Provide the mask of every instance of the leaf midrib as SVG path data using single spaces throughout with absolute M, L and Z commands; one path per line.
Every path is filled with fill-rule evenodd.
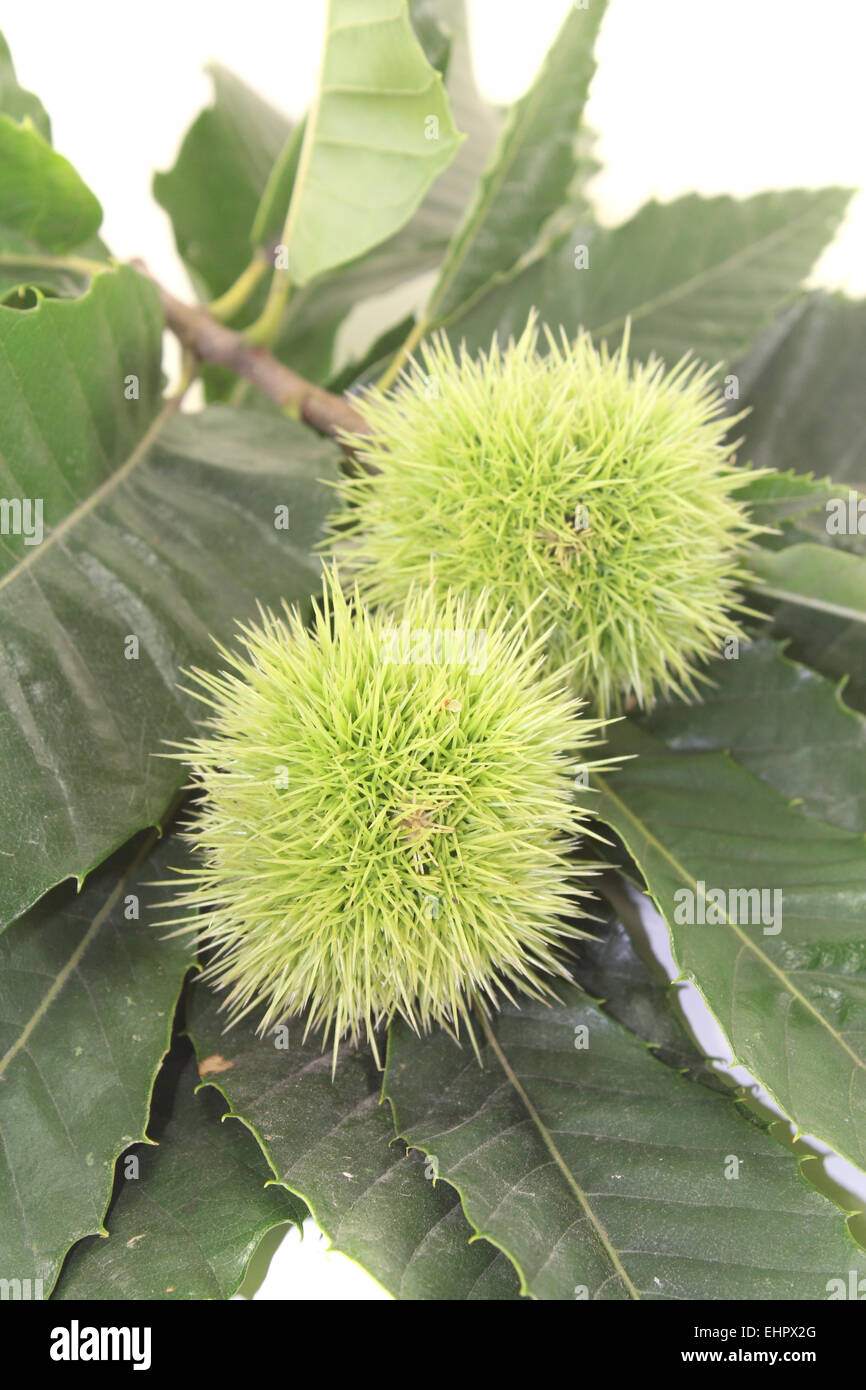
M 166 423 L 178 410 L 182 398 L 178 395 L 167 399 L 125 462 L 106 478 L 103 483 L 72 509 L 57 526 L 50 530 L 40 545 L 28 551 L 0 580 L 0 592 L 15 579 L 20 577 L 32 564 L 65 535 L 84 517 L 89 514 L 126 479 L 146 454 Z
M 773 246 L 777 241 L 787 239 L 791 233 L 795 233 L 815 216 L 817 209 L 813 206 L 804 211 L 796 220 L 787 222 L 758 240 L 750 243 L 723 260 L 716 262 L 653 298 L 604 324 L 592 328 L 593 335 L 601 335 L 613 332 L 624 325 L 627 318 L 633 322 L 669 305 L 695 289 L 699 289 L 714 277 L 747 264 L 751 257 Z
M 0 1060 L 0 1080 L 4 1079 L 7 1068 L 16 1055 L 25 1047 L 30 1037 L 77 967 L 122 894 L 124 889 L 153 847 L 157 837 L 157 831 L 150 834 L 141 848 L 119 877 L 116 885 L 92 920 L 86 931 L 19 1033 Z
M 541 1140 L 555 1164 L 562 1174 L 590 1224 L 605 1254 L 613 1267 L 614 1274 L 623 1284 L 631 1300 L 640 1300 L 640 1293 L 630 1278 L 608 1233 L 577 1180 L 571 1171 L 525 1089 L 510 1064 L 484 1011 L 480 1007 L 479 1012 L 482 1027 L 486 1037 L 510 1084 L 513 1088 L 535 1127 Z
M 780 980 L 788 993 L 801 1004 L 803 1008 L 815 1018 L 821 1026 L 850 1057 L 856 1066 L 866 1071 L 866 1063 L 850 1046 L 845 1039 L 798 988 L 785 972 L 746 934 L 738 924 L 730 921 L 726 915 L 725 923 L 739 939 L 744 947 L 755 955 L 764 966 Z M 635 814 L 611 789 L 603 776 L 596 775 L 595 780 L 601 789 L 645 838 L 648 843 L 660 854 L 682 879 L 684 883 L 690 884 L 697 892 L 697 881 Z
M 764 582 L 757 575 L 749 581 L 749 586 L 757 589 L 764 595 L 781 601 L 821 612 L 826 612 L 838 617 L 861 624 L 866 623 L 866 612 L 812 597 L 807 597 L 801 592 L 787 590 Z

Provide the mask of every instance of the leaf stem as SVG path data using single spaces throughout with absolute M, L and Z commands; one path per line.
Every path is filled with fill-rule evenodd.
M 411 355 L 415 348 L 427 332 L 430 326 L 429 320 L 422 316 L 417 321 L 404 342 L 398 349 L 389 365 L 379 379 L 377 383 L 378 390 L 385 391 L 393 385 L 405 363 Z
M 261 346 L 271 347 L 277 338 L 284 311 L 293 285 L 287 269 L 280 267 L 275 269 L 264 308 L 259 318 L 244 331 L 244 335 L 250 343 Z
M 324 77 L 328 40 L 333 21 L 332 0 L 328 0 L 325 22 L 325 35 L 321 53 L 318 78 L 314 98 L 304 126 L 301 146 L 290 199 L 278 249 L 287 255 L 293 240 L 294 224 L 305 185 L 317 127 Z M 265 306 L 259 318 L 244 332 L 248 341 L 259 346 L 271 347 L 276 339 L 292 286 L 289 269 L 276 265 Z
M 266 347 L 252 344 L 245 333 L 235 331 L 213 319 L 204 306 L 183 304 L 151 276 L 143 262 L 137 260 L 130 263 L 154 284 L 160 296 L 168 326 L 196 361 L 212 363 L 226 367 L 256 387 L 285 413 L 340 441 L 345 434 L 367 434 L 371 431 L 368 422 L 347 397 L 334 394 L 310 382 L 276 359 Z M 348 445 L 343 445 L 347 453 L 352 453 Z
M 210 302 L 208 310 L 212 317 L 223 322 L 231 319 L 243 308 L 252 293 L 266 273 L 269 262 L 258 253 L 233 284 L 222 295 Z

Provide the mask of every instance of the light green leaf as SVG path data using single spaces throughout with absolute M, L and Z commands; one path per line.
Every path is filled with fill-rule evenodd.
M 65 159 L 50 149 L 50 121 L 39 99 L 19 86 L 7 45 L 0 34 L 0 209 L 0 303 L 7 301 L 16 309 L 34 302 L 33 289 L 64 295 L 80 295 L 87 286 L 93 269 L 87 262 L 107 260 L 106 249 L 93 234 L 101 221 L 100 205 Z M 76 247 L 76 257 L 54 265 L 54 252 L 67 250 Z
M 434 178 L 450 164 L 459 142 L 440 75 L 431 67 L 413 33 L 405 0 L 329 0 L 320 85 L 308 122 L 284 234 L 289 272 L 294 283 L 302 285 L 325 271 L 355 258 L 395 233 L 409 220 Z
M 860 623 L 866 622 L 866 558 L 820 544 L 800 543 L 775 551 L 754 547 L 747 553 L 746 562 L 759 592 L 785 602 L 792 602 L 841 618 Z
M 29 239 L 35 246 L 53 252 L 69 250 L 94 236 L 103 217 L 99 203 L 66 159 L 59 155 L 28 120 L 21 124 L 0 113 L 0 252 L 20 250 L 20 243 L 8 244 L 7 236 Z
M 250 232 L 250 240 L 254 248 L 264 248 L 279 238 L 293 190 L 306 130 L 306 119 L 293 127 L 289 133 L 268 177 Z
M 677 752 L 726 751 L 788 800 L 796 800 L 805 814 L 850 830 L 866 832 L 866 720 L 844 704 L 839 690 L 815 671 L 787 659 L 773 642 L 764 641 L 740 648 L 737 659 L 717 663 L 713 668 L 713 684 L 706 688 L 699 704 L 677 702 L 659 706 L 644 722 L 649 731 Z
M 721 753 L 670 753 L 648 735 L 622 725 L 609 744 L 612 752 L 639 752 L 639 756 L 597 782 L 602 790 L 598 812 L 623 840 L 667 924 L 676 960 L 685 977 L 693 979 L 725 1034 L 736 1060 L 745 1065 L 804 1134 L 811 1133 L 863 1168 L 866 1164 L 866 939 L 862 930 L 866 903 L 866 842 L 862 837 L 809 818 Z M 717 913 L 711 898 L 701 921 L 701 886 L 723 897 L 724 909 Z
M 0 33 L 0 110 L 18 122 L 29 120 L 46 141 L 51 142 L 51 130 L 49 117 L 38 97 L 21 87 L 18 82 L 9 48 L 4 37 Z
M 532 306 L 555 331 L 562 325 L 571 337 L 581 325 L 614 347 L 621 339 L 627 319 L 631 319 L 631 352 L 641 360 L 654 351 L 671 365 L 688 351 L 706 362 L 733 361 L 791 299 L 839 224 L 850 196 L 846 189 L 830 188 L 763 193 L 741 200 L 723 196 L 706 198 L 693 193 L 666 205 L 651 200 L 627 222 L 611 230 L 577 224 L 545 258 L 497 289 L 450 326 L 453 339 L 465 337 L 470 348 L 487 346 L 494 330 L 503 338 L 520 333 Z M 589 262 L 583 269 L 581 246 L 585 247 Z
M 480 1233 L 506 1250 L 518 1265 L 524 1291 L 546 1300 L 696 1299 L 826 1299 L 828 1280 L 866 1268 L 866 1254 L 854 1244 L 839 1210 L 805 1183 L 790 1156 L 763 1130 L 735 1112 L 730 1099 L 669 1069 L 576 987 L 565 986 L 554 1008 L 528 1000 L 506 1008 L 492 1020 L 492 1038 L 482 1050 L 483 1071 L 469 1048 L 459 1049 L 445 1033 L 419 1039 L 401 1024 L 392 1027 L 385 1087 L 394 1107 L 398 1133 L 437 1160 L 440 1176 L 459 1189 L 468 1218 Z M 732 1154 L 741 1161 L 736 1182 L 725 1178 Z
M 186 945 L 165 939 L 157 924 L 165 909 L 166 892 L 152 886 L 153 877 L 165 877 L 166 846 L 147 854 L 150 840 L 127 848 L 96 874 L 79 897 L 69 884 L 51 894 L 0 937 L 0 1095 L 3 1141 L 0 1163 L 0 1264 L 4 1277 L 41 1279 L 47 1297 L 68 1247 L 90 1233 L 104 1233 L 103 1217 L 113 1189 L 115 1159 L 131 1144 L 145 1139 L 152 1086 L 170 1042 L 176 1000 L 193 959 Z M 177 843 L 171 846 L 171 863 L 183 862 Z
M 463 221 L 447 253 L 423 318 L 430 329 L 462 312 L 497 280 L 513 272 L 519 265 L 536 259 L 551 243 L 544 233 L 550 218 L 563 208 L 582 169 L 578 140 L 583 109 L 595 67 L 592 48 L 605 10 L 604 0 L 598 0 L 588 9 L 571 9 L 529 91 L 513 107 Z
M 210 635 L 231 642 L 236 621 L 253 615 L 256 602 L 305 601 L 319 580 L 320 560 L 310 556 L 332 502 L 320 480 L 336 477 L 338 449 L 292 421 L 219 408 L 186 417 L 158 401 L 161 316 L 153 287 L 131 270 L 101 273 L 82 299 L 46 301 L 29 313 L 0 308 L 0 496 L 20 501 L 21 534 L 5 534 L 0 552 L 0 738 L 5 751 L 0 776 L 0 922 L 7 922 L 68 874 L 80 878 L 137 830 L 159 821 L 184 775 L 176 765 L 158 756 L 167 741 L 191 734 L 194 702 L 178 689 L 182 668 L 219 661 Z M 36 529 L 36 502 L 44 504 L 41 545 Z
M 226 1032 L 212 992 L 198 985 L 193 992 L 188 1028 L 200 1059 L 217 1054 L 221 1059 L 219 1072 L 204 1077 L 228 1099 L 232 1113 L 254 1132 L 273 1170 L 274 1178 L 302 1198 L 333 1246 L 357 1261 L 397 1298 L 446 1300 L 516 1298 L 518 1284 L 509 1261 L 485 1241 L 469 1243 L 471 1234 L 452 1188 L 425 1177 L 425 1162 L 395 1142 L 389 1107 L 379 1104 L 380 1081 L 370 1053 L 343 1051 L 332 1080 L 330 1054 L 323 1055 L 314 1040 L 303 1041 L 303 1020 L 291 1020 L 287 1038 L 279 1032 L 259 1038 L 246 1021 Z
M 405 317 L 404 301 L 392 303 L 394 287 L 406 284 L 413 310 L 418 297 L 411 286 L 439 264 L 499 128 L 499 117 L 477 92 L 471 68 L 463 0 L 411 0 L 410 13 L 431 62 L 442 70 L 454 118 L 467 134 L 448 170 L 434 182 L 409 224 L 381 245 L 318 278 L 313 286 L 296 288 L 290 299 L 274 350 L 277 356 L 309 379 L 326 384 L 334 376 L 338 332 L 350 314 L 357 320 L 342 356 L 365 354 L 377 337 Z M 288 209 L 304 122 L 291 129 L 273 167 L 275 146 L 288 124 L 223 68 L 214 68 L 215 96 L 214 109 L 203 112 L 189 132 L 174 170 L 155 179 L 156 196 L 172 217 L 178 247 L 201 293 L 207 298 L 225 292 L 250 259 L 251 244 L 262 248 L 278 238 Z M 229 395 L 235 379 L 227 372 L 206 371 L 209 398 Z M 235 321 L 237 326 L 255 319 L 263 307 L 266 287 L 264 280 Z M 244 404 L 264 405 L 252 392 L 246 392 Z M 356 373 L 344 362 L 341 371 L 349 383 Z
M 199 1075 L 188 1045 L 176 1047 L 164 1064 L 155 1090 L 148 1131 L 159 1147 L 143 1148 L 121 1160 L 114 1198 L 106 1219 L 108 1238 L 88 1237 L 73 1248 L 66 1261 L 53 1297 L 60 1300 L 199 1300 L 231 1298 L 242 1282 L 248 1264 L 267 1231 L 288 1222 L 302 1223 L 306 1212 L 298 1200 L 279 1187 L 266 1185 L 271 1173 L 254 1139 L 239 1126 L 220 1123 L 226 1106 L 211 1087 L 195 1095 Z M 127 1177 L 125 1167 L 133 1156 L 139 1168 Z
M 409 7 L 416 30 L 423 35 L 428 58 L 436 65 L 447 60 L 443 75 L 453 118 L 465 137 L 448 169 L 434 182 L 416 213 L 405 227 L 379 247 L 292 293 L 275 350 L 278 357 L 306 375 L 333 385 L 338 331 L 351 312 L 357 324 L 343 356 L 354 356 L 340 366 L 340 385 L 350 384 L 370 362 L 378 360 L 383 348 L 376 341 L 406 317 L 406 306 L 415 310 L 421 276 L 437 268 L 465 211 L 466 203 L 489 155 L 500 125 L 499 117 L 478 92 L 473 76 L 464 0 L 413 0 Z M 404 286 L 397 303 L 397 286 Z

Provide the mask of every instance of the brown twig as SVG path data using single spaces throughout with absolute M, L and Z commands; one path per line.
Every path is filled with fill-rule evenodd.
M 155 280 L 141 260 L 133 260 L 130 264 L 154 284 L 161 298 L 168 326 L 184 346 L 200 361 L 225 366 L 247 380 L 286 413 L 296 416 L 320 432 L 339 439 L 341 433 L 364 434 L 370 432 L 370 425 L 346 397 L 333 394 L 311 383 L 277 360 L 268 349 L 251 344 L 242 334 L 226 327 L 213 318 L 204 307 L 188 305 L 177 299 Z

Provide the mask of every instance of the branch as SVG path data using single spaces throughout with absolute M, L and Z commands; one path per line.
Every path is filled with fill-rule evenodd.
M 300 419 L 322 433 L 338 439 L 341 433 L 370 434 L 370 425 L 345 396 L 339 396 L 311 383 L 277 360 L 267 348 L 254 346 L 240 333 L 226 327 L 213 318 L 203 307 L 187 305 L 176 298 L 156 281 L 141 260 L 132 260 L 131 265 L 152 282 L 160 295 L 168 326 L 180 341 L 198 360 L 226 367 L 250 382 L 285 413 Z

